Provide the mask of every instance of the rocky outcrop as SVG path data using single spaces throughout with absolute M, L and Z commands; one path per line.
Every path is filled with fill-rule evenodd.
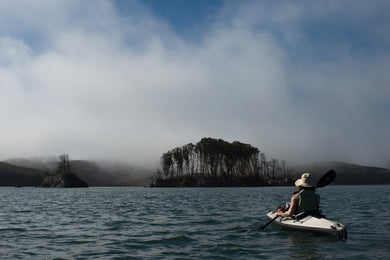
M 71 188 L 84 187 L 88 187 L 88 184 L 76 176 L 71 170 L 71 165 L 70 160 L 68 155 L 63 155 L 59 156 L 60 161 L 58 165 L 56 173 L 46 175 L 42 183 L 41 187 L 52 187 Z
M 54 174 L 50 175 L 47 175 L 44 179 L 41 185 L 41 187 L 64 188 L 75 188 L 80 187 L 78 188 L 84 187 L 88 187 L 88 184 L 79 178 L 74 174 Z

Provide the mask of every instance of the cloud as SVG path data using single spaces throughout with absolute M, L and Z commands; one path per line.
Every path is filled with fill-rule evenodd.
M 360 163 L 385 165 L 388 152 L 389 110 L 386 106 L 390 96 L 387 72 L 389 68 L 388 36 L 380 29 L 370 32 L 359 27 L 358 17 L 364 17 L 364 22 L 374 23 L 372 17 L 379 12 L 376 7 L 362 8 L 354 12 L 347 26 L 364 40 L 358 47 L 346 37 L 319 43 L 318 39 L 325 39 L 326 31 L 315 37 L 310 34 L 316 27 L 310 28 L 310 22 L 317 24 L 328 21 L 331 26 L 322 27 L 332 36 L 340 36 L 337 20 L 329 22 L 329 17 L 340 17 L 347 12 L 347 4 L 320 8 L 309 4 L 292 5 L 288 2 L 266 5 L 261 2 L 245 2 L 238 7 L 228 2 L 216 16 L 215 22 L 198 34 L 196 42 L 183 38 L 162 17 L 154 17 L 142 3 L 132 2 L 127 13 L 119 13 L 113 2 L 103 1 L 61 1 L 23 2 L 23 7 L 11 2 L 2 2 L 0 17 L 8 21 L 9 27 L 0 26 L 0 111 L 2 148 L 0 158 L 23 156 L 41 156 L 68 153 L 74 158 L 98 158 L 124 160 L 142 164 L 155 163 L 166 150 L 209 136 L 246 142 L 258 147 L 271 157 L 293 161 L 312 160 L 344 160 Z

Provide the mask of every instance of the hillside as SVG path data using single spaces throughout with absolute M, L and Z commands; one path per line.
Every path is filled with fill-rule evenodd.
M 4 162 L 0 162 L 0 186 L 40 186 L 43 180 L 44 175 L 44 171 L 34 169 L 17 166 Z
M 93 162 L 87 161 L 77 160 L 72 162 L 72 168 L 74 173 L 82 179 L 86 181 L 90 186 L 148 186 L 150 183 L 150 177 L 152 174 L 152 172 L 144 169 L 139 169 L 128 165 L 118 164 L 108 164 L 110 163 L 98 164 Z
M 305 165 L 294 166 L 294 172 L 299 173 L 308 172 L 312 173 L 315 177 L 319 178 L 323 174 L 330 169 L 336 170 L 337 176 L 333 184 L 338 185 L 351 185 L 374 184 L 390 184 L 390 170 L 382 168 L 377 167 L 363 166 L 354 164 L 350 164 L 341 162 L 324 162 L 320 163 L 317 163 Z M 298 173 L 295 177 L 299 176 Z

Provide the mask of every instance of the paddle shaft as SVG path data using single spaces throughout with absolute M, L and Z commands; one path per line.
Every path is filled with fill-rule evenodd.
M 276 216 L 264 225 L 258 229 L 262 230 L 270 224 L 279 217 L 277 214 Z

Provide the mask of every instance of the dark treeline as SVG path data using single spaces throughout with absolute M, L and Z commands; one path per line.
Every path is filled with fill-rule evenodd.
M 193 177 L 219 177 L 223 178 L 236 177 L 259 177 L 272 179 L 277 178 L 286 178 L 290 175 L 287 169 L 286 161 L 279 161 L 276 159 L 267 160 L 265 154 L 257 148 L 250 145 L 236 141 L 230 143 L 220 139 L 204 138 L 194 145 L 190 143 L 183 146 L 175 148 L 165 153 L 161 157 L 161 165 L 162 169 L 157 172 L 156 179 L 174 179 L 188 176 Z

